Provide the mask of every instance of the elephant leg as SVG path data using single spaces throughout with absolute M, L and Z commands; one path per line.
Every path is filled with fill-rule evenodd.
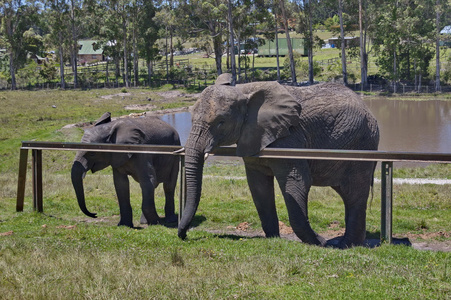
M 140 222 L 146 221 L 150 225 L 154 225 L 159 223 L 160 219 L 156 211 L 155 204 L 154 195 L 156 183 L 151 178 L 146 180 L 140 180 L 140 184 L 142 192 L 142 214 Z
M 174 198 L 177 182 L 179 170 L 179 158 L 173 160 L 172 167 L 169 177 L 166 181 L 163 182 L 163 187 L 165 195 L 165 222 L 169 223 L 173 223 L 177 222 L 178 218 L 175 214 L 175 209 Z
M 274 176 L 266 174 L 257 169 L 245 164 L 245 166 L 248 184 L 252 195 L 253 200 L 260 218 L 262 227 L 266 237 L 279 237 L 279 226 L 275 203 L 274 182 Z
M 311 227 L 308 217 L 308 194 L 311 187 L 311 180 L 307 170 L 309 170 L 307 162 L 303 161 L 287 161 L 283 162 L 278 162 L 278 166 L 275 174 L 284 198 L 288 212 L 290 224 L 295 234 L 305 243 L 324 246 L 326 244 L 326 240 L 315 232 Z
M 130 202 L 129 180 L 127 175 L 120 172 L 113 168 L 113 176 L 114 184 L 118 200 L 120 211 L 120 221 L 117 226 L 123 226 L 121 225 L 127 226 L 133 228 L 132 213 L 132 208 Z
M 345 217 L 346 229 L 345 234 L 338 244 L 331 244 L 331 246 L 342 248 L 346 248 L 354 246 L 363 245 L 366 237 L 366 216 L 367 202 L 372 182 L 375 163 L 371 162 L 353 162 L 348 167 L 347 175 L 339 186 L 333 187 L 334 189 L 340 196 L 344 202 L 345 210 Z
M 173 184 L 173 182 L 167 182 L 163 183 L 163 187 L 165 195 L 165 221 L 168 223 L 172 223 L 177 222 L 177 217 L 175 214 L 174 196 L 175 192 L 176 184 L 176 180 Z
M 367 201 L 369 194 L 370 184 L 363 184 L 357 181 L 357 183 L 353 183 L 345 186 L 333 187 L 341 197 L 343 199 L 345 207 L 345 217 L 346 229 L 345 234 L 338 244 L 338 245 L 333 244 L 332 246 L 340 248 L 348 248 L 354 246 L 358 246 L 363 244 L 366 236 L 366 215 Z

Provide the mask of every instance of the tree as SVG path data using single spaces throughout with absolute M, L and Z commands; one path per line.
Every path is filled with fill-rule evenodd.
M 344 85 L 348 84 L 347 76 L 346 59 L 346 55 L 345 48 L 346 48 L 344 31 L 343 16 L 343 4 L 344 0 L 338 0 L 338 14 L 340 21 L 340 29 L 341 47 L 341 51 L 342 71 L 343 81 Z
M 229 37 L 230 42 L 229 42 L 231 57 L 231 67 L 232 81 L 230 84 L 235 87 L 237 75 L 236 72 L 235 51 L 234 43 L 235 39 L 234 34 L 234 30 L 232 12 L 232 0 L 228 0 L 228 12 L 227 17 L 229 25 L 229 29 L 230 39 Z
M 435 91 L 441 91 L 440 80 L 440 33 L 442 26 L 447 25 L 444 21 L 450 21 L 449 20 L 449 16 L 447 20 L 446 20 L 445 16 L 448 16 L 451 14 L 451 5 L 450 1 L 442 0 L 436 0 L 435 7 L 435 35 L 436 33 L 435 42 L 436 68 L 435 81 Z
M 148 77 L 148 84 L 151 85 L 151 80 L 153 71 L 152 68 L 152 62 L 157 58 L 159 50 L 156 46 L 156 42 L 158 38 L 159 25 L 154 19 L 156 11 L 152 1 L 141 0 L 143 2 L 138 4 L 143 8 L 140 11 L 139 16 L 137 20 L 138 36 L 138 45 L 139 55 L 146 61 Z
M 174 50 L 173 41 L 175 30 L 177 26 L 177 16 L 176 16 L 178 8 L 177 2 L 172 0 L 166 0 L 160 8 L 160 9 L 156 14 L 156 19 L 163 29 L 165 27 L 165 37 L 168 42 L 168 46 L 169 50 L 167 51 L 166 56 L 169 55 L 169 62 L 168 60 L 169 67 L 174 67 L 174 57 L 173 59 Z
M 25 64 L 27 56 L 29 50 L 36 50 L 36 44 L 39 39 L 34 31 L 26 33 L 37 21 L 38 11 L 38 7 L 34 1 L 7 0 L 0 2 L 0 12 L 2 16 L 2 22 L 1 31 L 3 38 L 2 44 L 3 43 L 9 57 L 9 68 L 11 79 L 11 89 L 14 90 L 17 88 L 16 77 L 16 71 Z
M 360 31 L 359 40 L 360 54 L 361 62 L 360 60 L 361 76 L 361 85 L 363 89 L 365 89 L 367 84 L 367 69 L 368 65 L 367 64 L 366 43 L 366 39 L 364 35 L 363 20 L 364 16 L 363 15 L 363 6 L 365 6 L 361 3 L 365 1 L 363 0 L 359 0 L 359 33 Z M 366 34 L 366 29 L 365 32 Z
M 77 88 L 78 86 L 78 55 L 79 48 L 78 41 L 82 31 L 81 26 L 80 18 L 82 5 L 82 0 L 70 0 L 70 13 L 69 17 L 70 23 L 71 33 L 70 35 L 72 39 L 71 43 L 72 43 L 71 53 L 72 61 L 72 68 L 74 76 L 74 88 Z
M 267 7 L 264 0 L 240 0 L 236 2 L 233 13 L 233 26 L 230 31 L 234 34 L 234 41 L 236 38 L 236 42 L 238 51 L 238 58 L 239 62 L 244 61 L 245 80 L 247 80 L 247 72 L 249 65 L 249 58 L 247 55 L 253 50 L 258 47 L 258 39 L 256 38 L 257 32 L 257 25 L 260 24 L 270 17 Z M 240 79 L 241 73 L 241 62 L 238 65 L 238 76 Z M 241 59 L 241 49 L 242 45 L 245 55 Z M 253 63 L 255 58 L 254 54 L 253 57 Z
M 316 47 L 322 47 L 323 43 L 322 39 L 315 35 L 313 31 L 313 25 L 315 21 L 315 15 L 320 2 L 313 0 L 303 1 L 301 5 L 301 9 L 297 26 L 297 32 L 302 33 L 306 41 L 306 45 L 308 49 L 308 80 L 310 84 L 314 84 L 314 73 L 313 50 Z
M 184 17 L 182 16 L 179 23 L 177 14 L 180 8 L 177 1 L 171 0 L 165 0 L 156 15 L 155 18 L 157 22 L 162 29 L 164 28 L 164 33 L 166 48 L 165 46 L 166 70 L 167 80 L 169 80 L 169 69 L 174 67 L 174 45 L 173 41 L 177 26 L 179 24 L 183 24 Z
M 431 46 L 431 41 L 435 40 L 436 35 L 435 26 L 435 15 L 434 8 L 435 0 L 422 1 L 416 0 L 413 1 L 403 0 L 382 1 L 377 10 L 377 16 L 375 25 L 371 31 L 373 46 L 377 55 L 377 62 L 382 73 L 386 73 L 393 81 L 396 92 L 396 82 L 401 79 L 408 80 L 414 79 L 421 85 L 421 78 L 428 74 L 428 67 L 430 62 L 433 57 L 434 50 Z
M 296 76 L 295 61 L 293 55 L 293 50 L 290 37 L 289 31 L 288 20 L 288 16 L 284 0 L 279 0 L 279 5 L 283 20 L 284 27 L 286 35 L 288 52 L 290 61 L 291 79 L 293 83 L 296 83 Z
M 193 0 L 191 1 L 185 1 L 183 8 L 188 16 L 186 17 L 190 22 L 192 35 L 199 41 L 207 37 L 208 39 L 208 44 L 212 44 L 215 57 L 216 70 L 218 75 L 222 74 L 222 60 L 224 39 L 224 35 L 227 31 L 227 26 L 228 4 L 226 0 Z
M 107 53 L 112 55 L 114 61 L 116 66 L 116 82 L 120 74 L 120 64 L 121 58 L 123 63 L 123 70 L 122 75 L 123 81 L 126 87 L 130 87 L 129 66 L 129 34 L 131 19 L 131 10 L 133 6 L 133 2 L 129 0 L 104 0 L 101 2 L 93 1 L 91 6 L 95 7 L 95 11 L 91 9 L 91 12 L 100 17 L 98 18 L 104 22 L 101 26 L 99 34 L 102 40 L 102 44 L 108 46 L 104 48 Z
M 59 49 L 57 51 L 60 67 L 60 84 L 62 89 L 66 88 L 64 73 L 64 51 L 65 53 L 64 46 L 70 44 L 70 29 L 69 31 L 70 25 L 67 21 L 70 15 L 70 6 L 66 0 L 48 0 L 46 3 L 49 9 L 47 16 L 47 26 L 49 26 L 50 31 L 48 35 L 49 42 L 51 46 L 55 46 Z

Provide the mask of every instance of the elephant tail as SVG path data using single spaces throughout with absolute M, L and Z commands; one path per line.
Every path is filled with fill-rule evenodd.
M 370 211 L 371 209 L 372 204 L 374 197 L 374 174 L 377 164 L 377 162 L 375 162 L 374 165 L 372 175 L 370 186 L 371 194 L 370 203 L 369 207 L 370 205 Z

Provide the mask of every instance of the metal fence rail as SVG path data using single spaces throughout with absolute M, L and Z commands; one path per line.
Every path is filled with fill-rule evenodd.
M 266 148 L 254 157 L 267 158 L 334 160 L 369 161 L 381 162 L 381 241 L 392 242 L 392 215 L 393 193 L 393 162 L 408 161 L 439 163 L 451 163 L 451 153 L 420 153 L 350 150 L 299 149 Z M 49 150 L 113 152 L 176 155 L 180 156 L 180 183 L 179 220 L 183 211 L 186 199 L 184 170 L 184 153 L 181 146 L 141 145 L 115 144 L 97 144 L 29 141 L 24 141 L 20 150 L 16 211 L 23 211 L 28 157 L 28 149 L 32 152 L 33 209 L 43 213 L 42 161 L 42 150 Z M 220 147 L 211 154 L 218 156 L 236 156 L 236 147 Z

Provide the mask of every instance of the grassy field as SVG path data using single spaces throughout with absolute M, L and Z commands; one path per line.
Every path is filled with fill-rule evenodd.
M 308 299 L 449 299 L 451 295 L 451 252 L 418 250 L 408 246 L 383 245 L 375 248 L 358 247 L 344 251 L 305 245 L 292 239 L 264 239 L 245 179 L 243 165 L 234 161 L 207 161 L 202 199 L 195 221 L 195 227 L 189 231 L 187 240 L 183 241 L 177 237 L 177 229 L 161 225 L 148 227 L 139 225 L 141 195 L 137 184 L 133 181 L 131 197 L 136 229 L 117 227 L 119 209 L 116 201 L 110 169 L 88 176 L 85 185 L 87 207 L 100 216 L 96 220 L 85 217 L 79 210 L 70 181 L 70 168 L 74 152 L 44 151 L 44 214 L 33 212 L 31 198 L 31 176 L 28 176 L 24 213 L 15 212 L 19 147 L 22 140 L 79 142 L 82 132 L 79 128 L 61 129 L 68 124 L 94 121 L 107 110 L 116 116 L 132 113 L 123 106 L 153 104 L 155 109 L 189 106 L 193 103 L 189 96 L 168 100 L 158 94 L 170 87 L 159 90 L 132 89 L 121 95 L 122 90 L 0 92 L 0 290 L 0 299 Z M 397 185 L 394 189 L 394 232 L 398 238 L 408 237 L 412 242 L 451 246 L 451 185 Z M 310 220 L 314 229 L 325 235 L 332 236 L 342 233 L 344 226 L 344 211 L 342 202 L 330 188 L 314 188 L 311 192 L 309 208 Z M 396 169 L 395 177 L 451 178 L 451 166 L 445 164 L 413 169 Z M 380 186 L 376 184 L 367 219 L 367 237 L 378 238 L 380 224 Z M 279 219 L 288 226 L 288 216 L 280 192 L 276 192 Z M 162 216 L 164 203 L 163 192 L 160 186 L 157 190 L 157 209 Z M 240 224 L 246 231 L 235 230 Z M 101 97 L 119 94 L 114 97 Z

